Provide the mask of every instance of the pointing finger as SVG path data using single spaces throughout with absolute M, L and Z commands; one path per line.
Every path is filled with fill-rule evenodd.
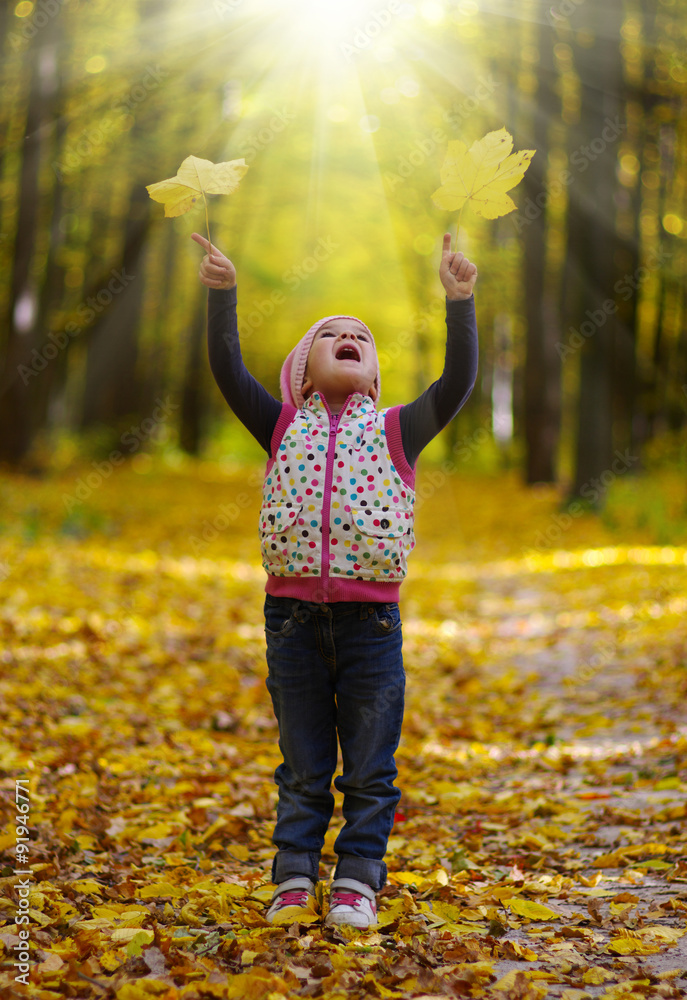
M 192 239 L 208 252 L 212 250 L 211 244 L 204 237 L 194 232 L 191 236 Z
M 451 237 L 450 233 L 446 233 L 443 238 L 442 256 L 451 252 Z

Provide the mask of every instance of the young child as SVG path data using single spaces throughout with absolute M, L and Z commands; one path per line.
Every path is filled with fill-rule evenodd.
M 278 800 L 272 880 L 277 885 L 266 918 L 273 923 L 290 923 L 317 911 L 315 891 L 322 847 L 334 804 L 331 783 L 337 764 L 337 739 L 342 751 L 343 771 L 333 783 L 343 795 L 344 825 L 334 844 L 337 860 L 326 923 L 376 926 L 376 892 L 386 884 L 385 852 L 400 794 L 394 757 L 400 737 L 405 688 L 398 596 L 412 546 L 415 464 L 422 449 L 452 419 L 471 393 L 477 370 L 477 336 L 473 292 L 478 270 L 465 256 L 450 250 L 450 236 L 445 234 L 439 276 L 446 291 L 447 339 L 443 376 L 410 404 L 379 410 L 380 376 L 373 334 L 358 318 L 340 315 L 317 320 L 288 355 L 281 370 L 281 403 L 247 372 L 241 357 L 236 316 L 236 270 L 231 262 L 197 233 L 192 238 L 207 251 L 200 268 L 200 281 L 209 288 L 208 343 L 211 370 L 228 404 L 268 454 L 260 519 L 263 564 L 267 572 L 265 607 L 268 683 L 279 728 L 279 746 L 284 759 L 275 772 Z

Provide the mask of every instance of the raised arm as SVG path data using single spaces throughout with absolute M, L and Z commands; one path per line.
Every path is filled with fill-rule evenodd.
M 208 353 L 211 370 L 221 392 L 234 413 L 269 455 L 271 451 L 271 440 L 282 406 L 246 369 L 241 354 L 236 311 L 236 271 L 232 263 L 203 237 L 194 233 L 191 238 L 207 251 L 200 265 L 199 278 L 208 288 Z
M 470 395 L 476 379 L 478 355 L 478 341 L 473 291 L 477 276 L 477 268 L 461 253 L 452 253 L 450 247 L 451 236 L 445 234 L 439 275 L 446 292 L 446 309 L 447 337 L 444 369 L 441 377 L 413 402 L 401 408 L 399 418 L 403 448 L 409 465 L 413 467 L 421 451 L 457 413 Z

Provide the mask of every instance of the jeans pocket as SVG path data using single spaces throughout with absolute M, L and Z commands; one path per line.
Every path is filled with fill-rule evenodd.
M 265 602 L 264 610 L 265 620 L 265 631 L 267 638 L 284 638 L 289 635 L 295 625 L 292 601 L 276 601 L 268 598 Z
M 378 604 L 375 608 L 373 618 L 375 633 L 381 635 L 390 635 L 395 633 L 401 629 L 401 618 L 398 603 L 389 603 L 387 604 Z

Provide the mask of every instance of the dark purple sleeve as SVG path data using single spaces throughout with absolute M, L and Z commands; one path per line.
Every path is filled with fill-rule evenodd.
M 263 387 L 248 371 L 243 362 L 240 346 L 236 311 L 237 291 L 235 287 L 228 290 L 209 289 L 208 298 L 208 353 L 211 370 L 221 392 L 234 413 L 269 455 L 272 436 L 283 405 Z
M 426 446 L 454 417 L 469 397 L 476 381 L 478 357 L 478 341 L 474 297 L 461 301 L 446 300 L 447 341 L 444 368 L 442 376 L 415 400 L 401 408 L 399 418 L 403 448 L 409 467 L 413 468 L 420 453 Z

